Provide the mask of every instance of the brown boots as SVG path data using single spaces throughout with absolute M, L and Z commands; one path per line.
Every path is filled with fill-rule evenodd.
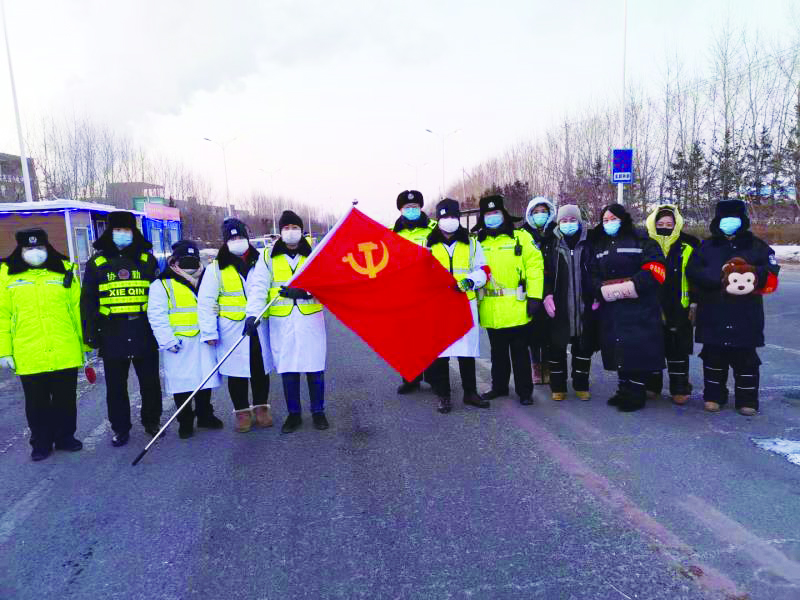
M 270 413 L 270 404 L 264 404 L 262 405 L 255 405 L 253 408 L 253 412 L 255 416 L 256 424 L 260 427 L 271 427 L 273 424 L 273 419 Z
M 252 413 L 250 409 L 235 410 L 234 412 L 236 420 L 235 430 L 240 433 L 249 432 L 252 427 Z

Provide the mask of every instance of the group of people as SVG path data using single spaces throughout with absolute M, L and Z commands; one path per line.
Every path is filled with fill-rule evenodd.
M 436 205 L 432 219 L 423 210 L 423 195 L 408 189 L 398 196 L 395 233 L 428 249 L 453 276 L 456 286 L 469 300 L 474 326 L 414 380 L 402 380 L 398 394 L 413 393 L 427 380 L 438 398 L 438 412 L 452 411 L 449 358 L 457 357 L 465 404 L 487 409 L 494 399 L 508 396 L 511 373 L 521 405 L 533 404 L 534 383 L 549 384 L 553 401 L 567 399 L 569 350 L 572 386 L 578 399 L 590 400 L 590 358 L 599 349 L 605 369 L 618 372 L 618 388 L 607 404 L 633 412 L 661 393 L 666 365 L 672 402 L 685 405 L 690 394 L 689 361 L 696 340 L 702 344 L 705 410 L 716 412 L 728 401 L 728 368 L 733 368 L 735 406 L 743 416 L 758 411 L 759 361 L 755 348 L 764 345 L 763 296 L 776 290 L 778 269 L 773 250 L 751 232 L 745 204 L 738 200 L 719 201 L 708 239 L 701 242 L 683 231 L 683 218 L 674 204 L 657 205 L 639 230 L 622 204 L 605 206 L 595 227 L 589 227 L 577 205 L 556 206 L 544 197 L 532 198 L 523 218 L 510 215 L 498 194 L 480 199 L 477 225 L 469 232 L 463 225 L 459 202 L 445 198 Z M 77 378 L 90 350 L 97 349 L 104 365 L 112 446 L 126 445 L 132 425 L 127 380 L 132 363 L 139 381 L 142 426 L 153 437 L 161 428 L 162 396 L 159 365 L 164 366 L 166 390 L 180 408 L 196 388 L 203 387 L 177 417 L 179 438 L 190 438 L 197 428 L 220 429 L 224 424 L 215 414 L 210 392 L 226 378 L 238 433 L 273 425 L 269 395 L 271 371 L 281 374 L 288 415 L 280 431 L 290 433 L 301 427 L 300 376 L 306 373 L 313 427 L 323 430 L 329 427 L 325 412 L 326 331 L 321 303 L 306 291 L 286 286 L 312 252 L 299 215 L 285 210 L 279 220 L 281 238 L 261 253 L 250 244 L 246 224 L 232 217 L 222 223 L 223 244 L 211 264 L 204 267 L 197 244 L 186 239 L 176 242 L 162 272 L 130 211 L 111 212 L 80 283 L 78 267 L 53 248 L 42 228 L 17 231 L 15 251 L 0 264 L 0 365 L 15 371 L 22 381 L 33 461 L 47 458 L 53 450 L 78 451 L 83 445 L 75 438 Z M 491 351 L 491 389 L 478 393 L 475 359 L 480 356 L 480 326 L 487 330 Z M 219 371 L 207 376 L 225 355 Z

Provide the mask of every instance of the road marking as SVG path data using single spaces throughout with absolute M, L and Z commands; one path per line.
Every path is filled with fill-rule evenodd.
M 744 594 L 729 577 L 709 565 L 700 563 L 693 559 L 696 555 L 693 549 L 672 532 L 639 507 L 621 491 L 613 485 L 609 479 L 591 469 L 582 459 L 535 418 L 535 406 L 525 408 L 510 398 L 497 401 L 492 407 L 499 405 L 501 410 L 510 416 L 513 422 L 531 434 L 531 441 L 548 455 L 563 471 L 576 479 L 598 499 L 620 515 L 642 534 L 659 541 L 657 548 L 665 557 L 682 565 L 687 562 L 686 556 L 691 563 L 688 572 L 700 574 L 693 576 L 696 583 L 705 589 L 715 594 L 720 592 L 734 596 Z M 478 372 L 482 375 L 486 372 L 485 361 L 478 361 Z M 487 384 L 485 377 L 478 376 L 479 383 Z
M 800 585 L 800 563 L 790 559 L 773 546 L 746 529 L 739 523 L 725 515 L 701 499 L 693 495 L 689 495 L 686 500 L 679 502 L 681 506 L 722 541 L 734 545 L 749 555 L 754 561 L 765 569 L 795 585 Z
M 48 479 L 43 479 L 21 499 L 0 517 L 0 545 L 4 544 L 12 535 L 16 527 L 22 523 L 34 510 L 38 504 L 49 491 L 53 484 L 52 480 Z

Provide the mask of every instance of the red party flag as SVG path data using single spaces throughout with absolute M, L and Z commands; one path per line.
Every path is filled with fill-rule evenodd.
M 329 310 L 358 335 L 407 380 L 412 380 L 426 368 L 449 346 L 468 332 L 472 326 L 472 314 L 466 294 L 456 290 L 454 277 L 433 256 L 429 250 L 406 240 L 351 206 L 349 211 L 317 246 L 290 283 L 288 287 L 301 288 L 312 294 Z

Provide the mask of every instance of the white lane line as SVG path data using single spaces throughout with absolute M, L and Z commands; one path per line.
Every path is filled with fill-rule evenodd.
M 682 507 L 722 541 L 735 546 L 750 556 L 752 560 L 767 570 L 793 584 L 800 585 L 800 563 L 790 559 L 766 541 L 744 528 L 741 524 L 725 515 L 701 499 L 693 495 L 689 495 L 686 500 L 679 502 Z
M 794 349 L 772 344 L 765 344 L 766 349 L 767 348 L 785 351 L 786 352 L 798 355 L 800 355 L 800 350 Z
M 53 481 L 49 479 L 43 479 L 21 499 L 0 517 L 0 545 L 5 543 L 12 535 L 16 527 L 22 523 L 34 510 L 38 504 L 49 491 L 53 484 Z

